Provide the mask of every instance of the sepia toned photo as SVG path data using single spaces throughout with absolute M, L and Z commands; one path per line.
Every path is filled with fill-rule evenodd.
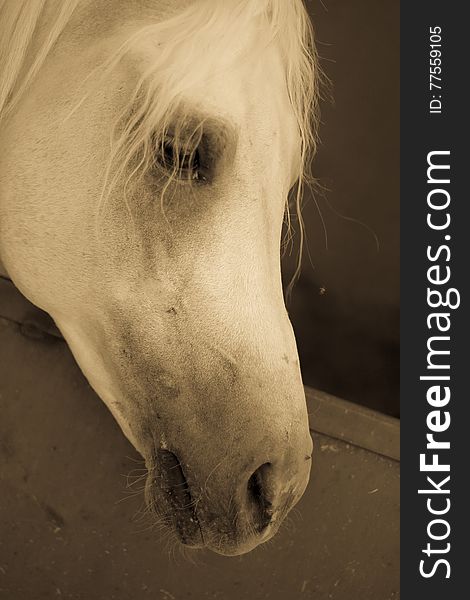
M 23 600 L 63 598 L 92 600 L 275 599 L 395 600 L 399 598 L 400 411 L 399 398 L 400 203 L 399 2 L 323 0 L 0 0 L 0 599 Z

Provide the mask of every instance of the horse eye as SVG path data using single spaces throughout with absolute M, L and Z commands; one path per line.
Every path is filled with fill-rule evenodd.
M 201 172 L 201 168 L 200 153 L 198 148 L 194 149 L 185 148 L 177 149 L 171 141 L 165 141 L 160 151 L 157 155 L 156 160 L 165 170 L 183 180 L 201 181 L 205 179 Z

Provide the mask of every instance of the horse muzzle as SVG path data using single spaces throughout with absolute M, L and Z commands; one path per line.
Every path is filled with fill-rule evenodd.
M 239 555 L 250 551 L 273 536 L 288 513 L 301 497 L 307 484 L 311 465 L 311 451 L 302 455 L 300 469 L 286 468 L 282 461 L 265 462 L 253 470 L 245 470 L 236 478 L 232 473 L 225 481 L 225 485 L 220 483 L 220 477 L 211 482 L 211 472 L 201 482 L 194 478 L 192 471 L 181 461 L 175 453 L 167 449 L 158 449 L 150 466 L 146 489 L 146 502 L 155 518 L 176 534 L 180 543 L 193 548 L 206 548 L 223 555 Z

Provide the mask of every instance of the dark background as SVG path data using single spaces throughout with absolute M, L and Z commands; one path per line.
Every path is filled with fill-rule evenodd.
M 306 193 L 304 213 L 309 252 L 304 254 L 302 274 L 288 303 L 288 310 L 295 329 L 305 383 L 347 399 L 393 415 L 399 416 L 399 61 L 399 2 L 380 0 L 349 2 L 342 0 L 307 0 L 307 5 L 315 28 L 317 45 L 323 70 L 331 81 L 331 86 L 324 90 L 320 131 L 321 142 L 313 164 L 313 173 L 320 189 L 313 194 Z M 295 262 L 295 253 L 284 258 L 284 280 L 288 281 Z M 327 248 L 320 212 L 324 219 L 328 240 Z

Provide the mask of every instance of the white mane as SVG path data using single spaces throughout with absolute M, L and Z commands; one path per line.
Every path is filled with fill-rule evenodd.
M 48 33 L 42 46 L 30 66 L 25 72 L 24 64 L 27 57 L 27 53 L 40 19 L 44 11 L 48 0 L 0 0 L 0 122 L 8 115 L 35 76 L 69 20 L 79 0 L 63 0 L 54 7 L 54 15 Z

